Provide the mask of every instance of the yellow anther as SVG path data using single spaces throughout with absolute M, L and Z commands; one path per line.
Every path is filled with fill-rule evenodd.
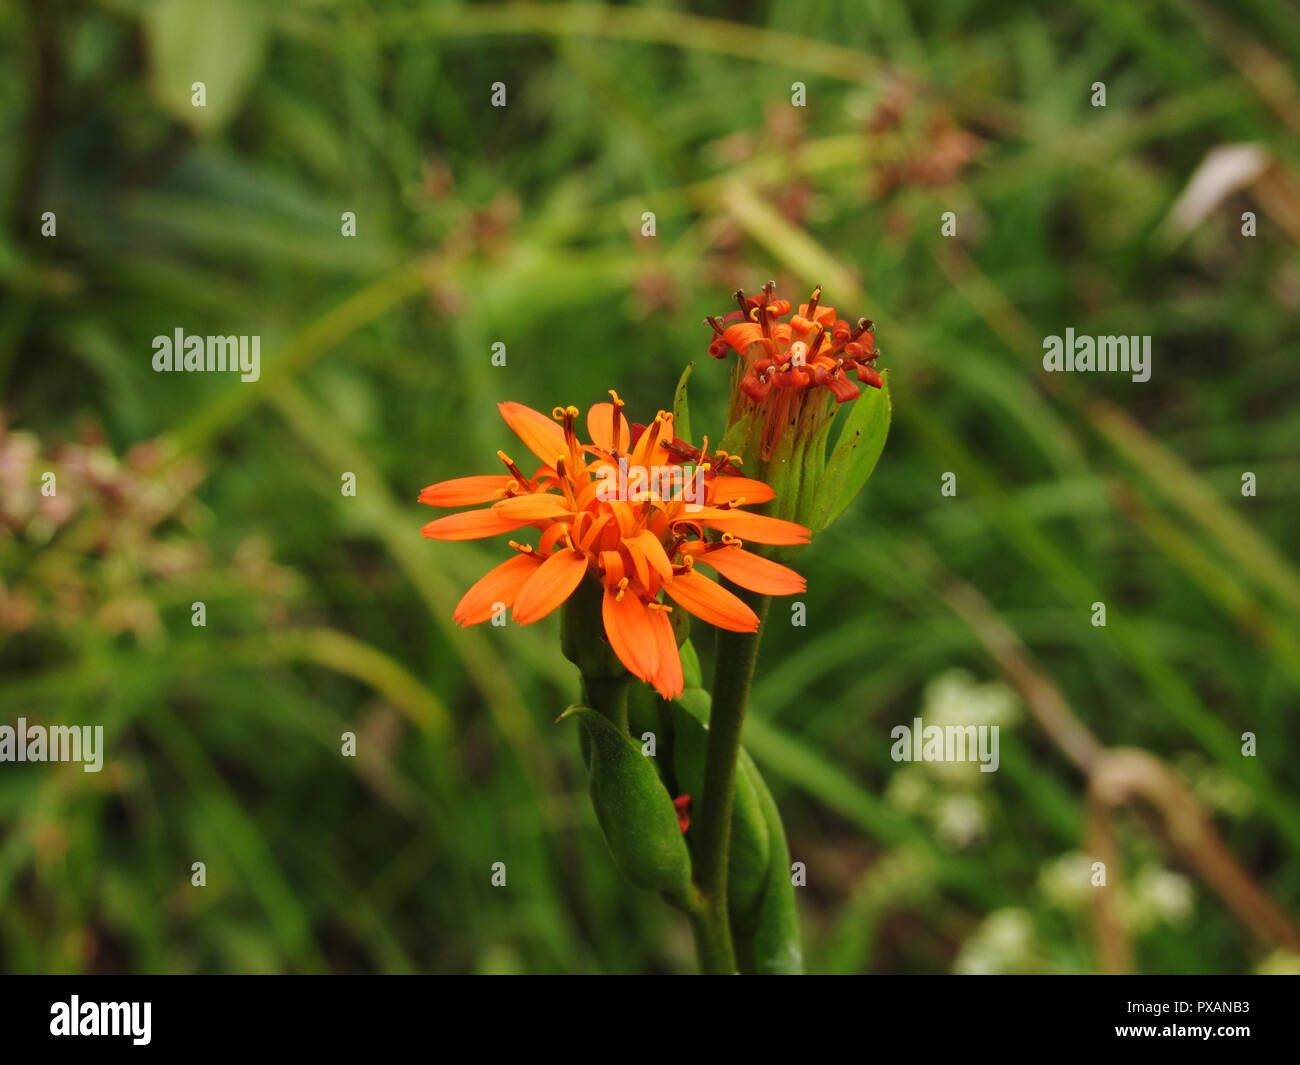
M 616 391 L 611 388 L 608 393 L 617 407 L 622 408 L 625 404 Z
M 565 416 L 565 407 L 557 406 L 552 409 L 552 418 L 558 421 L 562 421 Z

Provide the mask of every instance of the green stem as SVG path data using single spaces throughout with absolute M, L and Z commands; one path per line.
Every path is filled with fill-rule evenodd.
M 769 598 L 734 587 L 730 588 L 754 609 L 759 618 L 759 629 L 751 634 L 717 630 L 716 658 L 703 791 L 696 849 L 696 884 L 702 897 L 703 911 L 693 923 L 702 969 L 709 973 L 732 973 L 736 971 L 727 904 L 727 882 L 734 789 L 744 717 Z
M 691 910 L 689 914 L 701 971 L 705 974 L 732 974 L 736 972 L 733 947 L 725 907 L 718 913 L 701 899 L 698 908 Z
M 582 681 L 584 696 L 584 705 L 596 710 L 606 717 L 624 733 L 628 732 L 628 698 L 631 679 L 631 675 L 625 674 L 617 677 L 595 676 L 583 676 Z

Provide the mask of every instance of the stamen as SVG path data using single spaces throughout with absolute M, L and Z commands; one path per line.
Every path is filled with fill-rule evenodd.
M 501 450 L 497 450 L 497 456 L 507 468 L 512 475 L 522 484 L 528 484 L 530 483 L 511 458 Z
M 818 331 L 809 350 L 807 358 L 809 362 L 816 356 L 821 347 L 826 335 L 825 327 L 819 323 L 818 326 Z
M 622 602 L 621 601 L 628 588 L 630 583 L 629 578 L 625 576 L 618 581 L 616 596 L 616 601 Z
M 813 319 L 822 293 L 822 287 L 819 283 L 814 289 L 811 294 L 808 306 L 806 317 Z
M 849 340 L 855 340 L 865 332 L 870 331 L 874 329 L 874 323 L 870 320 L 862 317 L 858 322 L 856 327 L 850 335 Z
M 615 390 L 611 389 L 608 394 L 612 397 L 611 430 L 611 438 L 613 442 L 613 450 L 617 452 L 621 451 L 621 435 L 619 425 L 620 413 L 624 403 Z
M 724 329 L 715 316 L 710 315 L 705 318 L 706 324 L 710 325 L 716 335 L 721 336 L 725 331 Z
M 743 290 L 739 289 L 732 295 L 739 305 L 743 319 L 750 319 L 748 301 L 744 294 Z

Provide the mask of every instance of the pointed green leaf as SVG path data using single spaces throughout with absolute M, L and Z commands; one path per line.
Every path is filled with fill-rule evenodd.
M 854 401 L 820 484 L 812 510 L 810 526 L 814 534 L 826 528 L 838 517 L 861 490 L 874 470 L 887 438 L 891 416 L 891 405 L 887 373 L 881 389 L 864 389 L 862 395 Z
M 597 817 L 616 865 L 631 883 L 682 899 L 690 888 L 691 862 L 670 796 L 657 771 L 654 760 L 642 755 L 641 749 L 604 716 L 589 708 L 576 706 L 568 709 L 562 717 L 577 716 L 590 745 L 590 792 Z
M 722 439 L 715 447 L 714 451 L 725 451 L 734 456 L 739 455 L 742 459 L 746 476 L 757 476 L 753 471 L 758 460 L 758 448 L 756 442 L 750 437 L 756 437 L 755 426 L 760 424 L 751 413 L 743 416 L 727 429 Z
M 802 973 L 802 953 L 794 887 L 792 883 L 789 852 L 779 811 L 761 776 L 747 754 L 742 751 L 741 766 L 748 766 L 769 837 L 768 872 L 764 894 L 757 911 L 752 938 L 737 943 L 738 955 L 748 960 L 748 965 L 742 964 L 742 970 L 762 975 L 786 975 Z
M 690 418 L 687 394 L 687 384 L 693 370 L 694 362 L 689 362 L 683 371 L 676 386 L 674 397 L 673 408 L 675 435 L 680 439 L 694 446 L 694 442 L 691 435 Z

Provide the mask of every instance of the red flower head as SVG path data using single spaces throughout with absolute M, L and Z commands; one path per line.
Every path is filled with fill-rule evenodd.
M 625 667 L 669 699 L 683 693 L 682 663 L 669 613 L 677 605 L 712 625 L 737 631 L 756 631 L 759 619 L 745 602 L 698 571 L 701 564 L 741 586 L 763 594 L 782 595 L 804 591 L 804 578 L 782 565 L 744 549 L 741 538 L 778 546 L 807 543 L 809 531 L 801 525 L 740 509 L 773 498 L 772 490 L 760 481 L 730 474 L 730 457 L 693 449 L 674 437 L 672 414 L 663 411 L 636 436 L 622 413 L 623 402 L 611 391 L 614 402 L 593 405 L 585 418 L 592 444 L 577 439 L 577 407 L 556 408 L 551 417 L 515 402 L 498 405 L 504 419 L 541 463 L 530 478 L 504 453 L 497 452 L 508 473 L 460 478 L 425 487 L 419 501 L 434 506 L 490 505 L 439 518 L 423 526 L 424 537 L 446 540 L 473 539 L 530 529 L 538 531 L 537 544 L 510 542 L 516 554 L 484 576 L 463 597 L 452 616 L 461 626 L 486 622 L 500 605 L 509 606 L 520 625 L 540 620 L 565 602 L 589 573 L 603 584 L 602 622 L 607 640 Z
M 784 429 L 798 421 L 806 402 L 823 402 L 829 394 L 839 403 L 859 397 L 860 389 L 849 376 L 851 372 L 859 383 L 880 389 L 883 380 L 872 364 L 877 357 L 872 322 L 861 318 L 855 326 L 837 317 L 834 307 L 819 307 L 820 286 L 813 291 L 808 302 L 791 315 L 791 303 L 775 298 L 774 283 L 769 282 L 758 297 L 747 297 L 739 290 L 735 295 L 740 308 L 719 320 L 711 315 L 707 320 L 715 333 L 708 354 L 723 359 L 731 350 L 741 356 L 735 372 L 729 426 L 751 411 L 762 419 L 761 458 L 768 461 Z

